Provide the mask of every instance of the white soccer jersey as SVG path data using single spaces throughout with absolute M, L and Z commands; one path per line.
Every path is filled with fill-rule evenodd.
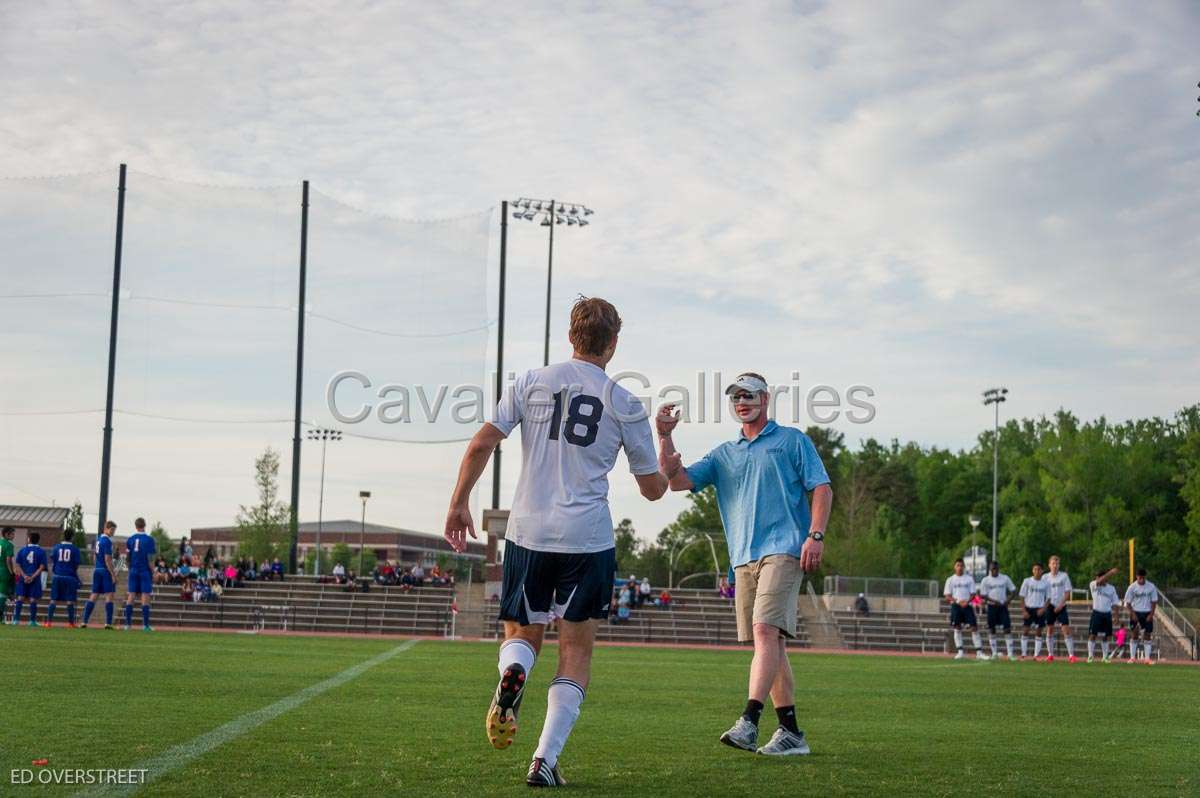
M 1094 579 L 1089 585 L 1093 599 L 1092 610 L 1107 614 L 1111 613 L 1114 605 L 1120 601 L 1119 596 L 1116 590 L 1112 585 L 1107 583 L 1099 586 Z
M 1153 603 L 1158 601 L 1159 597 L 1156 586 L 1147 580 L 1143 585 L 1134 580 L 1127 589 L 1124 600 L 1135 612 L 1145 613 L 1152 611 Z
M 976 585 L 972 576 L 968 574 L 961 575 L 963 576 L 952 575 L 946 579 L 944 590 L 944 595 L 950 595 L 954 601 L 970 600 L 976 591 Z
M 1023 581 L 1022 585 L 1020 589 L 1020 594 L 1024 601 L 1025 607 L 1037 609 L 1046 606 L 1049 586 L 1045 578 L 1036 580 L 1032 577 L 1026 577 Z
M 987 599 L 1003 604 L 1007 603 L 1008 596 L 1016 591 L 1016 587 L 1008 575 L 1002 573 L 995 577 L 987 575 L 979 583 L 979 592 Z
M 1067 601 L 1073 588 L 1069 576 L 1066 572 L 1060 571 L 1056 574 L 1048 572 L 1044 574 L 1043 578 L 1047 583 L 1049 588 L 1048 597 L 1051 604 L 1056 607 Z
M 624 447 L 633 475 L 646 475 L 659 471 L 649 419 L 643 404 L 632 394 L 612 381 L 600 366 L 574 359 L 527 372 L 503 393 L 493 425 L 506 436 L 520 423 L 522 434 L 522 468 L 508 524 L 507 540 L 536 551 L 583 553 L 603 551 L 614 547 L 613 525 L 608 503 L 608 474 L 615 465 L 618 451 Z

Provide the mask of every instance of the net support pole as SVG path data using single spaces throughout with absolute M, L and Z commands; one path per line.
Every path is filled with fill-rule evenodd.
M 501 228 L 499 266 L 499 281 L 496 386 L 495 397 L 498 405 L 503 391 L 503 364 L 506 296 L 506 258 L 508 218 L 508 201 L 501 201 Z M 494 452 L 493 461 L 492 509 L 500 509 L 501 462 L 501 445 L 498 444 Z
M 307 250 L 309 199 L 309 181 L 304 180 L 302 184 L 302 197 L 299 270 L 299 302 L 298 306 L 295 393 L 289 525 L 288 573 L 296 574 L 298 555 L 298 511 L 300 480 L 302 395 L 306 304 Z
M 127 166 L 123 162 L 119 167 L 118 191 L 111 307 L 105 419 L 103 434 L 102 459 L 100 480 L 99 515 L 97 535 L 103 534 L 104 526 L 107 520 L 110 470 L 111 464 L 113 401 L 115 386 L 115 366 L 119 313 L 120 284 L 123 238 L 124 208 Z

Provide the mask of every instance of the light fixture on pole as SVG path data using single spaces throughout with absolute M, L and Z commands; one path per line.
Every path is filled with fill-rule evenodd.
M 371 491 L 360 491 L 359 496 L 362 502 L 362 513 L 360 531 L 360 551 L 358 577 L 362 577 L 362 573 L 364 561 L 363 557 L 365 544 L 365 516 L 367 501 L 371 495 Z
M 993 486 L 992 509 L 992 545 L 993 559 L 997 559 L 995 554 L 997 546 L 998 522 L 998 423 L 999 405 L 1006 401 L 1008 389 L 1004 387 L 988 389 L 983 394 L 985 406 L 995 405 L 993 445 Z
M 553 200 L 543 200 L 521 197 L 511 203 L 514 210 L 512 214 L 513 218 L 528 221 L 537 221 L 549 230 L 544 358 L 544 365 L 549 365 L 549 353 L 552 273 L 554 238 L 555 227 L 564 224 L 568 227 L 584 227 L 590 224 L 588 217 L 594 215 L 594 210 L 577 203 L 569 203 Z
M 321 573 L 321 537 L 323 529 L 323 497 L 325 476 L 326 448 L 329 441 L 340 441 L 342 437 L 342 431 L 319 427 L 310 429 L 306 433 L 306 439 L 311 440 L 318 440 L 322 442 L 322 451 L 319 502 L 318 525 L 316 537 L 316 555 L 314 575 L 319 577 Z

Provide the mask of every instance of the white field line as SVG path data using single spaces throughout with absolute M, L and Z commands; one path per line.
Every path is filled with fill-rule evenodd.
M 144 783 L 135 785 L 103 785 L 77 793 L 76 798 L 102 798 L 131 795 L 162 776 L 179 769 L 201 756 L 300 706 L 319 695 L 341 686 L 416 645 L 417 640 L 408 640 L 393 648 L 344 670 L 337 674 L 297 692 L 261 709 L 253 711 L 131 767 L 135 770 L 146 770 Z

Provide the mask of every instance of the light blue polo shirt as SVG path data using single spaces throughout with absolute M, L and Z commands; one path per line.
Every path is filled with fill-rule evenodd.
M 752 442 L 740 434 L 737 440 L 723 443 L 685 470 L 696 492 L 710 485 L 715 486 L 732 566 L 739 566 L 773 554 L 790 554 L 798 557 L 811 525 L 807 493 L 830 480 L 812 440 L 803 431 L 769 422 Z

